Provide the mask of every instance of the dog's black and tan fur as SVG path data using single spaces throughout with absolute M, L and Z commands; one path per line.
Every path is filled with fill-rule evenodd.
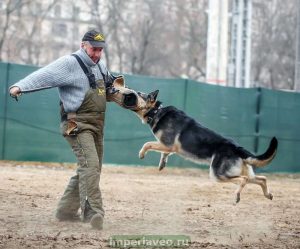
M 159 171 L 165 167 L 168 156 L 175 153 L 187 159 L 197 163 L 207 162 L 210 166 L 210 176 L 218 181 L 225 182 L 232 182 L 238 184 L 239 186 L 236 192 L 236 202 L 240 202 L 240 193 L 247 183 L 252 183 L 260 185 L 266 198 L 272 200 L 273 196 L 269 191 L 267 185 L 267 181 L 265 176 L 257 176 L 254 174 L 253 167 L 261 167 L 267 165 L 275 157 L 278 142 L 275 136 L 271 141 L 268 149 L 263 155 L 256 156 L 232 141 L 203 126 L 187 115 L 182 111 L 172 106 L 162 107 L 161 102 L 157 101 L 158 90 L 149 94 L 137 92 L 137 99 L 138 107 L 134 110 L 144 123 L 149 123 L 153 133 L 157 140 L 145 143 L 139 153 L 139 157 L 142 159 L 148 151 L 157 151 L 161 153 L 161 157 L 159 165 Z

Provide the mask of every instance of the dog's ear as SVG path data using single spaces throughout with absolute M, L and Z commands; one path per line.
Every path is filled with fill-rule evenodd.
M 120 86 L 118 87 L 125 87 L 125 83 L 124 76 L 122 75 L 118 76 L 117 76 L 113 83 L 114 86 L 116 87 Z
M 159 91 L 160 90 L 156 90 L 148 94 L 147 100 L 152 102 L 156 101 Z

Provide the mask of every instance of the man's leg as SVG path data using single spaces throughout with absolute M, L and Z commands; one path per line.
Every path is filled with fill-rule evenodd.
M 77 214 L 78 210 L 80 206 L 79 191 L 79 177 L 80 176 L 76 175 L 72 177 L 71 176 L 69 183 L 66 188 L 64 193 L 59 202 L 58 205 L 56 213 L 56 217 L 60 220 L 74 220 L 78 219 Z
M 98 162 L 100 173 L 101 174 L 102 167 L 103 151 L 103 127 L 102 125 L 102 129 L 96 133 L 95 137 L 94 135 L 94 140 L 98 157 Z M 96 227 L 99 226 L 99 219 L 98 221 L 95 215 L 93 220 L 92 218 L 91 222 L 92 226 Z M 103 209 L 103 213 L 104 215 L 104 211 Z
M 101 229 L 102 227 L 104 212 L 102 205 L 102 198 L 99 185 L 100 177 L 100 168 L 98 155 L 94 139 L 93 133 L 89 131 L 83 131 L 77 135 L 72 138 L 72 148 L 78 160 L 79 168 L 78 166 L 77 172 L 79 179 L 79 190 L 80 204 L 82 212 L 82 217 L 83 221 L 90 221 L 94 228 Z

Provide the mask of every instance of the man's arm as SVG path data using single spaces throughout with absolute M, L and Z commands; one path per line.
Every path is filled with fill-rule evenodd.
M 9 92 L 12 96 L 17 96 L 24 92 L 32 92 L 50 88 L 64 86 L 72 83 L 72 68 L 70 65 L 70 58 L 67 56 L 65 56 L 30 74 L 10 87 Z

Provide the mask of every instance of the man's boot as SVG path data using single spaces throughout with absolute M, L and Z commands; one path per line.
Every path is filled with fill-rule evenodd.
M 103 229 L 103 216 L 100 214 L 96 212 L 91 208 L 87 200 L 83 215 L 83 222 L 89 222 L 94 229 L 101 230 Z
M 56 211 L 55 217 L 60 221 L 80 221 L 80 216 L 79 214 L 75 214 L 65 213 L 60 211 Z

